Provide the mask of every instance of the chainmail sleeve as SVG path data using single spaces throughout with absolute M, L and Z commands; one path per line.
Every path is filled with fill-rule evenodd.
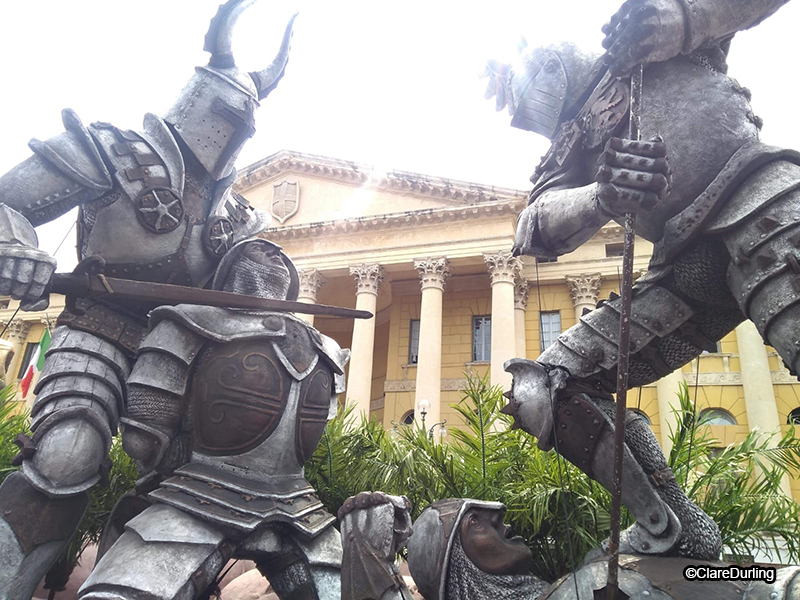
M 183 446 L 180 439 L 181 427 L 185 412 L 185 395 L 191 368 L 205 342 L 203 338 L 180 324 L 170 320 L 163 320 L 156 324 L 140 346 L 139 354 L 127 383 L 128 395 L 127 416 L 120 421 L 124 424 L 123 443 L 126 449 L 138 462 L 141 470 L 147 471 L 159 464 L 167 454 L 184 454 L 176 446 Z

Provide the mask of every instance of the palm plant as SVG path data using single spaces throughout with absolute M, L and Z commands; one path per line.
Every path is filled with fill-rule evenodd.
M 16 394 L 13 384 L 0 389 L 0 483 L 8 475 L 20 467 L 12 466 L 12 460 L 20 450 L 13 442 L 19 434 L 31 434 L 27 424 L 29 420 L 27 412 L 18 410 L 18 404 L 15 400 Z
M 669 461 L 678 481 L 682 483 L 688 496 L 713 518 L 720 528 L 724 546 L 735 557 L 752 557 L 758 551 L 773 551 L 794 564 L 800 559 L 800 506 L 781 491 L 781 480 L 787 474 L 796 476 L 800 471 L 800 441 L 791 427 L 775 445 L 770 436 L 751 430 L 742 441 L 721 449 L 717 447 L 717 442 L 711 435 L 705 419 L 697 420 L 687 387 L 684 383 L 679 394 L 678 424 L 670 436 L 674 444 Z M 779 548 L 782 542 L 783 552 Z

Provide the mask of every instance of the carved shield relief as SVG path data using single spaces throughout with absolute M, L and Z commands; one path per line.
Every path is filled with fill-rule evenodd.
M 258 446 L 272 434 L 277 427 L 285 408 L 291 382 L 289 375 L 281 365 L 270 343 L 265 340 L 249 339 L 214 347 L 205 357 L 193 380 L 193 412 L 195 449 L 210 455 L 228 455 L 244 453 Z
M 271 212 L 278 220 L 282 224 L 297 212 L 299 205 L 299 183 L 286 180 L 273 186 L 273 197 L 271 205 Z

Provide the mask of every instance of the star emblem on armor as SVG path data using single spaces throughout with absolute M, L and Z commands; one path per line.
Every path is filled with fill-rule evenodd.
M 233 244 L 234 238 L 234 230 L 232 222 L 226 217 L 217 216 L 210 219 L 206 226 L 203 238 L 204 248 L 214 256 L 218 257 L 224 255 L 230 248 Z
M 139 196 L 137 204 L 138 214 L 141 222 L 150 230 L 156 233 L 167 233 L 175 230 L 182 221 L 184 212 L 182 201 L 170 191 L 165 189 L 152 189 L 146 191 Z

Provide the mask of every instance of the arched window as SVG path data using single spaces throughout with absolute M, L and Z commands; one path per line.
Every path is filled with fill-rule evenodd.
M 797 407 L 790 412 L 787 419 L 787 423 L 791 425 L 800 425 L 800 407 Z
M 737 425 L 737 422 L 734 416 L 726 410 L 721 408 L 708 408 L 702 410 L 699 414 L 698 421 L 707 425 Z
M 401 420 L 401 423 L 405 425 L 412 425 L 414 421 L 414 410 L 410 410 L 404 414 Z
M 635 408 L 630 409 L 630 410 L 640 416 L 648 425 L 652 425 L 651 419 L 649 417 L 643 410 Z

